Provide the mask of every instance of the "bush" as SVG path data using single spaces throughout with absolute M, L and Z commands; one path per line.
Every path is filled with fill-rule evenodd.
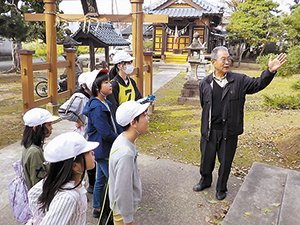
M 78 56 L 81 55 L 89 54 L 89 47 L 87 46 L 78 46 L 77 49 L 77 54 Z
M 47 45 L 40 40 L 34 40 L 36 41 L 26 43 L 22 43 L 22 48 L 25 49 L 31 50 L 35 50 L 35 55 L 34 53 L 33 58 L 47 59 Z M 57 55 L 59 58 L 64 51 L 62 45 L 58 45 L 57 48 Z
M 293 89 L 296 90 L 300 90 L 300 80 L 299 80 L 295 82 L 291 85 L 292 90 Z
M 300 94 L 296 95 L 280 95 L 276 94 L 272 96 L 269 96 L 265 94 L 263 96 L 263 104 L 271 107 L 275 109 L 300 109 Z
M 281 77 L 287 77 L 291 76 L 295 74 L 299 74 L 300 72 L 300 46 L 294 46 L 288 50 L 287 57 L 287 62 L 278 70 L 277 75 Z M 273 55 L 273 59 L 277 57 L 277 55 L 273 54 L 270 54 L 266 55 L 257 57 L 256 61 L 260 64 L 261 71 L 262 70 L 266 70 L 268 67 L 268 62 L 271 55 Z
M 145 42 L 144 41 L 143 48 L 144 50 L 148 51 L 152 51 L 153 49 L 153 42 L 149 40 Z

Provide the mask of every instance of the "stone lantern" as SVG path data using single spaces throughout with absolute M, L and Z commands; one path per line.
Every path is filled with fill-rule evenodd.
M 178 99 L 178 104 L 197 105 L 201 104 L 200 103 L 199 94 L 199 84 L 200 80 L 206 76 L 206 71 L 205 66 L 208 62 L 205 58 L 203 51 L 206 49 L 205 44 L 206 43 L 202 44 L 199 38 L 200 37 L 199 33 L 195 32 L 193 36 L 193 41 L 191 45 L 185 48 L 185 49 L 189 49 L 191 53 L 190 57 L 188 61 L 190 64 L 191 70 L 188 76 L 188 80 L 184 85 L 184 86 L 181 90 L 181 94 Z
M 199 39 L 200 35 L 196 32 L 193 36 L 193 41 L 191 45 L 185 48 L 188 49 L 191 51 L 191 56 L 189 60 L 187 61 L 190 63 L 191 69 L 188 79 L 188 80 L 193 81 L 197 81 L 200 79 L 201 79 L 206 76 L 206 74 L 205 65 L 208 63 L 204 56 L 203 50 L 206 50 L 205 43 L 203 45 Z

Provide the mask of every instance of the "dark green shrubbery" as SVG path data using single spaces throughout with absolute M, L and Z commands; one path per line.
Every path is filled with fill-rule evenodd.
M 291 76 L 295 74 L 299 74 L 300 72 L 300 46 L 294 46 L 289 49 L 287 53 L 287 60 L 288 60 L 283 66 L 283 67 L 278 70 L 277 75 L 282 77 L 286 77 Z M 273 55 L 273 58 L 275 58 L 278 56 L 274 54 L 269 54 L 267 55 L 257 57 L 256 61 L 260 64 L 261 71 L 262 70 L 264 70 L 268 68 L 268 62 L 271 55 Z
M 264 94 L 263 97 L 263 104 L 269 106 L 270 106 L 275 109 L 300 109 L 300 94 L 294 95 L 281 95 L 275 94 L 272 96 L 271 96 Z
M 299 80 L 295 82 L 291 85 L 292 90 L 293 89 L 296 90 L 300 90 L 300 80 Z

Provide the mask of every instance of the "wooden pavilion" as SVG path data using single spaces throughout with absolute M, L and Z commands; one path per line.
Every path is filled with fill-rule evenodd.
M 95 55 L 94 48 L 105 48 L 105 60 L 107 65 L 109 65 L 109 46 L 127 46 L 132 44 L 121 37 L 121 36 L 116 33 L 111 23 L 99 23 L 93 22 L 89 23 L 81 23 L 79 28 L 72 36 L 76 41 L 81 42 L 83 46 L 89 46 L 90 52 L 90 68 L 92 72 L 95 68 Z
M 225 38 L 219 35 L 215 35 L 215 28 L 222 23 L 223 9 L 219 8 L 204 0 L 159 0 L 144 9 L 144 12 L 155 15 L 165 14 L 169 15 L 169 19 L 168 23 L 160 23 L 153 24 L 153 50 L 157 56 L 161 56 L 163 60 L 165 55 L 172 54 L 188 54 L 188 50 L 184 49 L 192 43 L 193 35 L 197 31 L 200 35 L 200 39 L 202 43 L 206 42 L 207 51 L 209 54 L 215 46 L 220 45 L 218 42 L 222 43 Z

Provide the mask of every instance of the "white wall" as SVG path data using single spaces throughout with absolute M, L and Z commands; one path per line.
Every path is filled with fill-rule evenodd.
M 5 38 L 0 37 L 0 56 L 11 56 L 12 46 L 11 41 Z

